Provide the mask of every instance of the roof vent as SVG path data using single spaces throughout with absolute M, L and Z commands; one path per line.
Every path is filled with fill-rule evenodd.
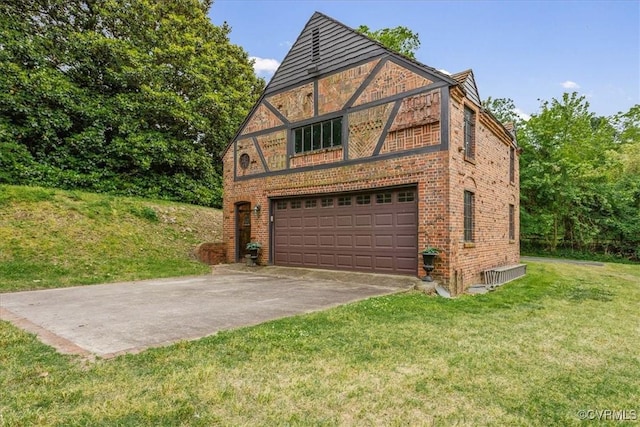
M 312 61 L 316 63 L 319 59 L 320 55 L 320 46 L 319 29 L 315 28 L 312 31 Z

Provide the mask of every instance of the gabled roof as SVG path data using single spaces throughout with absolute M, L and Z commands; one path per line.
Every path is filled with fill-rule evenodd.
M 311 79 L 319 74 L 326 74 L 372 58 L 387 54 L 412 63 L 421 69 L 451 84 L 456 83 L 451 77 L 433 68 L 389 50 L 381 44 L 330 17 L 316 11 L 311 17 L 285 57 L 265 89 L 265 95 L 275 92 Z M 314 32 L 315 30 L 318 43 L 316 61 L 312 56 Z
M 453 79 L 461 86 L 465 93 L 468 98 L 474 102 L 478 106 L 482 106 L 479 94 L 475 80 L 473 72 L 470 68 L 467 70 L 463 71 L 452 75 Z

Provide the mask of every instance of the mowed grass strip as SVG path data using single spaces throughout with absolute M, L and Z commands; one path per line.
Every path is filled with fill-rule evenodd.
M 61 287 L 66 286 L 207 273 L 210 268 L 196 261 L 193 256 L 194 247 L 200 242 L 221 240 L 221 211 L 197 206 L 159 201 L 103 195 L 74 191 L 65 191 L 43 188 L 0 185 L 0 292 Z
M 530 263 L 527 276 L 486 295 L 448 300 L 411 292 L 376 298 L 320 312 L 280 320 L 137 354 L 85 363 L 74 357 L 59 355 L 32 336 L 0 322 L 0 391 L 0 425 L 110 426 L 115 425 L 398 425 L 472 426 L 483 425 L 583 425 L 579 411 L 622 411 L 638 414 L 640 398 L 640 310 L 640 266 L 612 264 L 597 267 L 563 264 Z M 620 424 L 602 419 L 597 424 Z

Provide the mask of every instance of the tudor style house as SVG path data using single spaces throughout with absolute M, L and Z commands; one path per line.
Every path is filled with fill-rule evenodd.
M 470 286 L 496 277 L 519 262 L 519 153 L 514 134 L 481 106 L 472 70 L 450 75 L 399 55 L 331 18 L 316 12 L 310 19 L 224 154 L 224 236 L 228 261 L 243 261 L 249 240 L 262 243 L 261 263 L 289 266 L 424 276 L 420 251 L 428 245 L 440 249 L 432 275 L 455 296 Z

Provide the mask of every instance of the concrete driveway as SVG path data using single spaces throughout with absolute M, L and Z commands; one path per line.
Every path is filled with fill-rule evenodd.
M 257 324 L 274 319 L 323 309 L 375 296 L 397 292 L 411 287 L 415 279 L 395 276 L 363 275 L 356 273 L 316 272 L 312 270 L 267 267 L 258 269 L 251 273 L 240 267 L 232 268 L 214 268 L 212 274 L 203 276 L 152 280 L 0 294 L 0 318 L 37 335 L 44 342 L 64 353 L 110 357 L 124 353 L 135 353 L 147 348 L 165 345 L 178 341 L 195 339 L 210 335 L 222 330 Z M 329 280 L 337 277 L 344 281 Z

